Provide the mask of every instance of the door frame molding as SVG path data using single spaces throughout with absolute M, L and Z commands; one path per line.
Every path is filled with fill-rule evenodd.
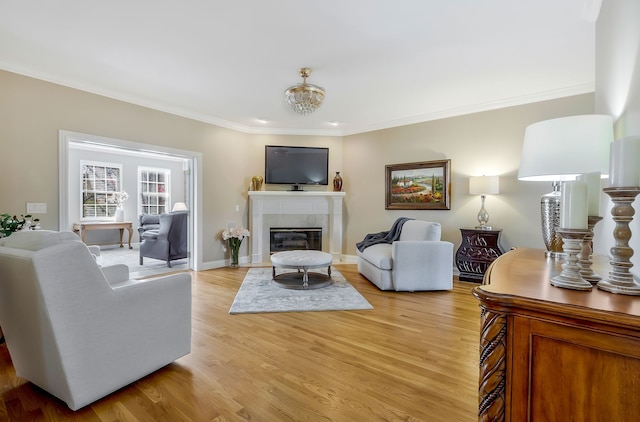
M 69 206 L 68 202 L 69 194 L 69 172 L 73 169 L 69 169 L 69 155 L 70 143 L 82 143 L 118 149 L 123 152 L 129 151 L 138 153 L 143 152 L 183 158 L 188 166 L 188 170 L 185 197 L 190 214 L 189 225 L 189 268 L 199 272 L 203 268 L 202 251 L 202 237 L 200 236 L 202 224 L 202 154 L 198 152 L 159 146 L 75 132 L 59 130 L 59 231 L 71 231 L 71 224 L 68 220 Z

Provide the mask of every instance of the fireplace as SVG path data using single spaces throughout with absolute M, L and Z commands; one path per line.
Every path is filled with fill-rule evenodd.
M 270 253 L 272 254 L 277 252 L 293 250 L 322 250 L 322 227 L 316 227 L 286 228 L 270 227 Z
M 341 259 L 343 230 L 342 213 L 344 192 L 312 191 L 297 192 L 277 191 L 249 191 L 250 203 L 250 209 L 249 228 L 251 232 L 251 263 L 262 263 L 264 258 L 268 262 L 270 254 L 270 228 L 323 228 L 320 236 L 324 252 L 330 252 L 335 263 Z

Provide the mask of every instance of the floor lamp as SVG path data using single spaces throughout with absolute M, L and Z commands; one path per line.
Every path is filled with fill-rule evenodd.
M 532 124 L 526 128 L 518 176 L 519 180 L 552 182 L 553 192 L 541 196 L 541 220 L 543 237 L 547 251 L 546 256 L 557 258 L 562 257 L 562 239 L 556 231 L 560 221 L 560 182 L 576 179 L 578 175 L 589 173 L 600 173 L 603 178 L 608 177 L 610 144 L 613 140 L 613 122 L 611 117 L 606 115 L 580 115 L 548 120 Z

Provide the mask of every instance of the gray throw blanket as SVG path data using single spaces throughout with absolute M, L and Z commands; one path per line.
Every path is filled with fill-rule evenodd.
M 411 218 L 401 217 L 396 220 L 390 230 L 366 235 L 363 241 L 357 243 L 356 245 L 359 251 L 362 252 L 368 247 L 376 244 L 383 243 L 391 243 L 394 241 L 399 239 L 401 232 L 403 224 L 407 221 L 413 219 Z

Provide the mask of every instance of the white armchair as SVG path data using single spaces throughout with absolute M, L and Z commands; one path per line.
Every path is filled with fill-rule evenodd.
M 100 268 L 88 249 L 74 233 L 51 231 L 15 232 L 0 242 L 0 322 L 17 375 L 26 379 L 65 402 L 73 411 L 83 407 L 139 379 L 189 353 L 191 340 L 191 275 L 184 273 L 144 280 L 129 280 L 128 267 L 121 265 Z
M 449 290 L 453 288 L 453 243 L 441 240 L 441 227 L 439 223 L 416 220 L 407 220 L 403 225 L 398 239 L 390 243 L 378 243 L 367 247 L 362 251 L 358 250 L 358 271 L 382 290 L 409 291 L 442 290 Z

